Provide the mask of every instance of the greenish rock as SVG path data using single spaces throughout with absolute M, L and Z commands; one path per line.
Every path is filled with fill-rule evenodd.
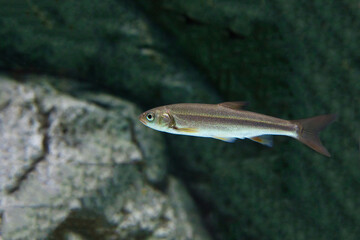
M 63 86 L 70 83 L 68 80 L 33 76 L 16 81 L 11 78 L 0 76 L 0 93 L 2 105 L 0 112 L 1 145 L 0 150 L 0 189 L 1 235 L 6 239 L 135 239 L 143 238 L 160 239 L 210 239 L 203 227 L 192 201 L 182 184 L 168 174 L 165 161 L 164 143 L 160 135 L 146 128 L 138 128 L 137 116 L 140 112 L 132 103 L 104 94 L 93 96 L 93 92 L 85 91 L 78 86 L 78 98 L 68 94 L 54 85 Z M 159 190 L 158 185 L 166 187 Z M 154 146 L 150 150 L 150 143 Z
M 75 3 L 70 1 L 62 1 L 50 2 L 45 0 L 39 1 L 31 1 L 15 0 L 10 2 L 6 1 L 0 1 L 0 37 L 4 40 L 0 41 L 0 53 L 3 57 L 0 61 L 0 69 L 9 70 L 16 73 L 29 72 L 38 72 L 75 78 L 85 82 L 92 82 L 116 94 L 120 94 L 145 105 L 176 102 L 187 100 L 208 101 L 215 101 L 214 94 L 209 94 L 210 89 L 201 81 L 204 77 L 196 72 L 194 68 L 177 56 L 175 48 L 158 31 L 138 9 L 132 1 L 123 1 L 109 0 L 101 1 L 83 0 Z
M 101 1 L 2 1 L 0 11 L 0 69 L 16 75 L 28 72 L 37 72 L 76 78 L 141 104 L 144 109 L 164 104 L 182 102 L 199 102 L 214 103 L 224 100 L 245 100 L 250 102 L 249 110 L 287 119 L 304 118 L 327 113 L 337 113 L 340 118 L 320 135 L 333 157 L 328 160 L 292 139 L 276 137 L 274 147 L 270 149 L 245 140 L 230 144 L 214 140 L 166 135 L 166 152 L 169 156 L 168 166 L 171 173 L 182 179 L 195 199 L 208 229 L 214 239 L 358 239 L 360 222 L 359 169 L 360 128 L 358 123 L 360 114 L 360 76 L 359 65 L 360 19 L 358 1 L 277 1 L 213 1 L 175 1 L 171 0 L 145 1 L 107 0 Z M 7 106 L 6 102 L 0 101 L 0 106 Z
M 152 2 L 139 0 L 139 4 L 152 19 L 174 38 L 192 62 L 208 75 L 208 82 L 218 90 L 220 94 L 228 100 L 245 100 L 250 102 L 249 110 L 289 119 L 304 118 L 327 113 L 338 113 L 338 121 L 327 128 L 320 136 L 332 155 L 328 160 L 293 140 L 277 137 L 273 150 L 243 141 L 232 146 L 203 139 L 194 139 L 191 144 L 177 144 L 171 145 L 177 159 L 170 168 L 184 179 L 203 211 L 203 217 L 216 239 L 357 239 L 360 233 L 358 229 L 360 210 L 357 204 L 360 200 L 358 193 L 360 173 L 359 163 L 360 135 L 359 119 L 360 113 L 360 70 L 359 66 L 360 50 L 357 45 L 360 40 L 360 16 L 357 1 L 333 2 L 321 1 L 165 1 Z M 197 151 L 206 145 L 213 145 L 212 151 Z

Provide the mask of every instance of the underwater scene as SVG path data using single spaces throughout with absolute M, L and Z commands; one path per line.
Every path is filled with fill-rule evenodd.
M 0 240 L 44 239 L 57 240 L 279 240 L 326 240 L 333 239 L 358 240 L 360 233 L 360 1 L 197 0 L 0 0 Z

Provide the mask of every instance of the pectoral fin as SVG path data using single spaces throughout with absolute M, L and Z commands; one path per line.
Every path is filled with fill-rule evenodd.
M 178 127 L 174 128 L 176 131 L 190 133 L 195 133 L 199 131 L 195 128 L 176 128 Z
M 254 141 L 269 147 L 272 147 L 273 145 L 273 140 L 271 135 L 261 135 L 263 136 L 258 136 L 250 138 L 248 138 Z
M 236 138 L 226 137 L 212 137 L 212 138 L 224 141 L 229 142 L 233 142 L 237 139 Z

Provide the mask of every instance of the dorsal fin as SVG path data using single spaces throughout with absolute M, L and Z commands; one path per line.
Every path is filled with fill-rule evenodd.
M 246 102 L 237 101 L 235 102 L 224 102 L 217 105 L 228 108 L 237 110 L 241 109 L 249 104 Z

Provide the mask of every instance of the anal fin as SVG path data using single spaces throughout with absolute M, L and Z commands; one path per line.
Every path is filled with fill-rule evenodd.
M 269 147 L 272 147 L 273 145 L 273 139 L 271 135 L 260 135 L 262 136 L 258 136 L 250 138 L 248 138 L 254 141 Z
M 228 137 L 217 137 L 213 136 L 212 138 L 220 140 L 227 142 L 232 142 L 236 141 L 236 138 Z

